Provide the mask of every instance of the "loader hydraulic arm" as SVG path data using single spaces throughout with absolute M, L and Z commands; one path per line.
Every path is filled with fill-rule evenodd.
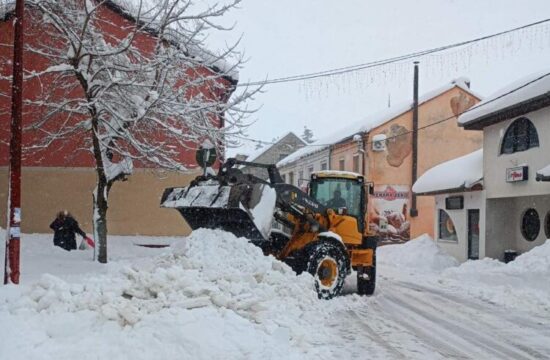
M 279 171 L 274 164 L 264 164 L 239 160 L 230 157 L 222 166 L 218 176 L 222 179 L 226 179 L 234 183 L 241 183 L 245 182 L 252 183 L 265 183 L 265 181 L 255 176 L 242 174 L 240 170 L 235 168 L 235 165 L 242 165 L 250 167 L 263 168 L 267 169 L 269 179 L 269 183 L 276 193 L 277 197 L 277 206 L 281 211 L 286 212 L 307 222 L 311 223 L 315 221 L 313 218 L 315 214 L 326 214 L 326 208 L 321 204 L 297 187 L 293 185 L 284 183 Z M 279 222 L 289 225 L 283 217 L 274 214 L 275 219 Z

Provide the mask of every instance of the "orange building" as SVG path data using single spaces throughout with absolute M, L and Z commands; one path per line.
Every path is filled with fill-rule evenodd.
M 332 146 L 330 161 L 331 169 L 352 171 L 362 173 L 368 181 L 374 183 L 374 190 L 369 199 L 370 226 L 378 231 L 383 243 L 402 242 L 425 233 L 433 235 L 434 223 L 434 197 L 421 197 L 414 199 L 411 189 L 413 181 L 413 105 L 411 101 L 391 108 L 384 112 L 367 117 L 357 132 L 340 141 Z M 417 164 L 417 177 L 435 165 L 469 153 L 482 147 L 482 134 L 475 132 L 468 132 L 457 125 L 457 116 L 481 100 L 480 97 L 470 90 L 468 79 L 460 78 L 440 88 L 420 96 L 418 101 Z

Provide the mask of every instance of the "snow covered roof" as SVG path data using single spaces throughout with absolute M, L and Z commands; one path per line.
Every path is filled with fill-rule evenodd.
M 196 44 L 192 41 L 184 41 L 185 50 L 189 57 L 199 59 L 207 67 L 211 68 L 213 71 L 222 73 L 229 80 L 234 83 L 238 82 L 239 78 L 238 68 L 233 64 L 225 60 L 224 56 L 219 56 L 208 50 Z M 156 0 L 141 0 L 141 5 L 139 0 L 105 0 L 101 2 L 112 10 L 128 20 L 136 22 L 139 14 L 141 19 L 144 21 L 158 11 L 159 2 Z M 0 0 L 0 21 L 6 20 L 15 9 L 15 0 Z M 154 22 L 146 24 L 145 31 L 157 36 L 158 32 L 154 27 Z M 168 41 L 175 42 L 179 35 L 171 36 L 171 32 L 167 32 Z
M 246 161 L 252 162 L 259 158 L 262 155 L 285 139 L 289 136 L 292 135 L 305 144 L 298 136 L 293 133 L 294 132 L 289 131 L 278 140 L 275 142 L 265 147 L 254 150 L 247 153 L 243 153 L 239 155 L 245 155 L 246 157 Z
M 546 106 L 550 106 L 550 68 L 537 72 L 518 80 L 499 90 L 476 105 L 460 116 L 458 120 L 460 125 L 468 129 L 479 129 L 497 122 L 516 117 L 541 108 Z
M 407 100 L 390 108 L 367 116 L 359 121 L 353 123 L 339 131 L 334 132 L 330 135 L 316 141 L 295 152 L 277 163 L 277 167 L 285 166 L 308 156 L 326 149 L 335 144 L 351 138 L 355 135 L 368 132 L 411 110 L 413 106 L 413 100 Z M 455 87 L 457 87 L 480 99 L 483 97 L 472 91 L 469 87 L 470 80 L 465 77 L 460 77 L 438 88 L 432 90 L 419 96 L 419 106 L 428 101 L 450 90 Z
M 351 133 L 354 134 L 353 129 L 358 126 L 354 123 L 352 126 L 348 126 L 343 129 L 336 131 L 330 135 L 321 138 L 311 144 L 307 144 L 303 147 L 294 152 L 277 163 L 277 167 L 281 167 L 292 163 L 298 160 L 306 157 L 329 148 L 330 146 Z
M 444 192 L 452 192 L 470 189 L 475 185 L 480 183 L 483 178 L 483 149 L 481 149 L 466 155 L 440 164 L 426 171 L 414 184 L 412 190 L 418 194 L 430 194 Z
M 537 171 L 536 176 L 536 180 L 539 181 L 550 181 L 550 164 L 545 167 Z

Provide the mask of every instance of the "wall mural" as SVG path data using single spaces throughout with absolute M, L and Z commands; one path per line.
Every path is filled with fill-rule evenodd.
M 468 109 L 472 107 L 475 103 L 476 102 L 474 98 L 466 96 L 465 94 L 461 93 L 459 95 L 455 96 L 450 100 L 450 104 L 452 111 L 455 116 L 458 116 Z
M 374 185 L 374 193 L 370 196 L 369 207 L 369 226 L 380 238 L 380 245 L 396 243 L 402 243 L 410 239 L 410 224 L 408 216 L 408 210 L 410 206 L 410 199 L 411 189 L 409 185 Z
M 402 165 L 405 159 L 412 151 L 412 135 L 409 130 L 405 127 L 394 123 L 385 133 L 387 137 L 386 144 L 386 160 L 389 165 L 393 167 L 398 167 Z

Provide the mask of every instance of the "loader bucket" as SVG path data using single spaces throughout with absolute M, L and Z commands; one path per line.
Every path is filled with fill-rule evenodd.
M 161 206 L 178 210 L 182 216 L 193 230 L 200 228 L 219 229 L 230 232 L 239 237 L 245 237 L 254 241 L 264 241 L 268 239 L 275 206 L 276 196 L 274 189 L 266 184 L 240 185 L 226 185 L 222 186 L 213 182 L 205 182 L 182 188 L 172 188 L 166 189 L 161 201 Z

